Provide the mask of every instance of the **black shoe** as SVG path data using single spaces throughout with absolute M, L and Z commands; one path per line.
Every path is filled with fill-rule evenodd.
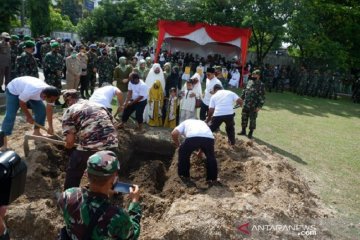
M 246 129 L 244 128 L 242 128 L 242 131 L 236 134 L 239 135 L 246 135 Z
M 253 130 L 249 131 L 248 138 L 251 139 L 253 138 L 253 131 L 251 131 Z

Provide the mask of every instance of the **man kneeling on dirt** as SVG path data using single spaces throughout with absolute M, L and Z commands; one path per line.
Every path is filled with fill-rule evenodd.
M 36 123 L 40 125 L 44 126 L 45 122 L 45 118 L 47 118 L 49 127 L 48 132 L 49 134 L 53 134 L 53 127 L 52 118 L 54 102 L 58 99 L 61 93 L 57 88 L 50 86 L 41 80 L 37 78 L 29 76 L 24 76 L 13 79 L 7 86 L 5 91 L 6 97 L 6 111 L 3 123 L 1 128 L 4 133 L 4 144 L 1 150 L 3 151 L 8 148 L 7 136 L 11 136 L 14 125 L 18 109 L 21 108 L 25 116 L 28 123 L 32 124 Z M 34 126 L 34 135 L 41 135 L 40 130 L 38 126 Z M 34 115 L 34 119 L 28 108 L 29 107 L 31 108 Z M 45 107 L 43 100 L 47 101 L 47 106 Z
M 217 163 L 215 158 L 214 149 L 214 137 L 211 130 L 205 122 L 200 120 L 192 119 L 188 119 L 183 122 L 174 129 L 171 134 L 174 142 L 177 147 L 179 147 L 178 154 L 178 175 L 186 179 L 190 177 L 190 157 L 193 151 L 200 149 L 204 153 L 206 157 L 207 179 L 210 182 L 217 181 Z M 179 139 L 180 135 L 184 135 L 186 139 L 180 146 Z
M 105 108 L 98 104 L 85 100 L 80 100 L 75 89 L 70 90 L 66 90 L 63 95 L 64 101 L 70 107 L 63 113 L 62 124 L 63 133 L 66 138 L 66 143 L 65 147 L 69 149 L 73 148 L 75 144 L 75 139 L 77 139 L 79 143 L 76 150 L 71 153 L 70 159 L 67 168 L 64 189 L 67 189 L 73 187 L 78 187 L 85 169 L 86 169 L 86 163 L 89 157 L 98 151 L 103 150 L 109 150 L 116 151 L 118 144 L 117 133 L 114 126 L 114 119 L 110 113 Z
M 83 188 L 72 188 L 68 189 L 59 196 L 58 200 L 58 204 L 63 212 L 65 222 L 66 234 L 72 239 L 138 239 L 140 232 L 141 208 L 139 202 L 139 187 L 136 185 L 130 188 L 129 198 L 132 199 L 128 209 L 128 213 L 123 209 L 110 204 L 109 198 L 113 193 L 113 184 L 117 181 L 120 165 L 114 152 L 108 151 L 100 151 L 89 157 L 87 164 L 87 171 L 89 182 L 89 189 Z

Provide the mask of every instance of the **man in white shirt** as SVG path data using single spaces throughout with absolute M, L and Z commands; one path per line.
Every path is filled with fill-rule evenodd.
M 115 118 L 119 112 L 120 114 L 122 107 L 123 109 L 123 98 L 122 93 L 117 87 L 113 86 L 106 82 L 107 83 L 103 83 L 102 87 L 96 89 L 88 101 L 97 103 L 102 106 L 106 108 L 111 114 L 112 112 L 112 104 L 111 104 L 114 97 L 115 95 L 117 98 L 118 103 L 118 107 L 114 116 Z
M 48 130 L 49 135 L 54 133 L 52 120 L 53 108 L 54 103 L 59 97 L 61 93 L 57 88 L 50 86 L 41 80 L 37 78 L 29 76 L 24 76 L 13 79 L 8 85 L 5 91 L 6 95 L 6 111 L 3 123 L 1 128 L 5 136 L 4 141 L 3 150 L 7 149 L 7 136 L 11 136 L 14 125 L 18 109 L 21 108 L 25 116 L 28 123 L 32 124 L 36 123 L 44 126 L 45 122 L 45 118 L 47 118 L 49 127 Z M 41 135 L 39 127 L 34 126 L 34 135 Z M 28 106 L 31 108 L 34 115 L 34 119 L 28 108 Z M 47 101 L 47 106 L 45 107 L 43 100 Z
M 211 97 L 209 107 L 208 116 L 206 120 L 207 123 L 211 121 L 210 128 L 212 132 L 216 131 L 224 121 L 226 125 L 226 131 L 228 138 L 229 144 L 234 145 L 235 143 L 235 131 L 234 124 L 235 126 L 234 118 L 235 112 L 234 114 L 233 105 L 235 101 L 237 105 L 242 105 L 242 99 L 238 95 L 231 91 L 227 90 L 223 90 L 222 85 L 216 84 L 213 89 L 214 95 Z
M 207 181 L 217 181 L 217 176 L 218 172 L 217 168 L 217 164 L 214 152 L 214 137 L 210 129 L 204 121 L 193 119 L 188 119 L 183 122 L 176 127 L 171 133 L 173 141 L 178 148 L 179 146 L 178 157 L 178 174 L 180 177 L 189 178 L 190 176 L 190 157 L 193 151 L 199 149 L 205 154 L 206 158 L 207 177 Z M 179 139 L 181 135 L 185 136 L 185 141 L 180 145 Z
M 148 91 L 149 93 L 148 87 L 144 82 L 143 80 L 140 80 L 139 74 L 132 72 L 129 77 L 130 80 L 128 86 L 128 93 L 124 107 L 124 111 L 122 117 L 122 122 L 119 126 L 119 128 L 122 128 L 129 118 L 131 114 L 135 111 L 136 111 L 136 119 L 138 123 L 138 127 L 137 130 L 142 131 L 143 117 L 144 110 L 147 103 L 148 95 Z
M 202 100 L 200 111 L 200 120 L 205 120 L 208 112 L 209 108 L 210 99 L 213 94 L 213 88 L 216 84 L 222 85 L 220 80 L 216 78 L 215 73 L 215 69 L 213 68 L 207 68 L 206 77 L 207 75 L 206 84 L 206 88 L 204 92 L 204 96 Z

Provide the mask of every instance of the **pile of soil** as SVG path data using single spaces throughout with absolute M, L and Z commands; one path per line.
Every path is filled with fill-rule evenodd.
M 238 140 L 234 148 L 228 145 L 226 137 L 219 133 L 216 136 L 215 154 L 218 162 L 220 183 L 210 184 L 206 183 L 205 159 L 198 158 L 194 153 L 191 159 L 191 181 L 183 181 L 177 175 L 177 152 L 171 142 L 169 129 L 148 129 L 145 134 L 136 133 L 130 129 L 119 130 L 119 152 L 117 153 L 121 163 L 121 181 L 138 184 L 141 190 L 143 211 L 141 239 L 240 239 L 247 236 L 242 234 L 238 229 L 240 225 L 246 222 L 253 224 L 295 224 L 311 225 L 314 221 L 329 217 L 329 211 L 322 206 L 318 197 L 311 192 L 304 178 L 285 159 L 268 148 L 247 140 Z M 7 222 L 13 238 L 24 239 L 48 239 L 54 239 L 63 224 L 62 216 L 56 206 L 55 194 L 62 190 L 69 153 L 62 148 L 45 143 L 36 143 L 26 159 L 29 169 L 25 193 L 10 206 L 7 216 Z M 297 231 L 252 231 L 251 237 L 255 239 L 293 239 L 306 238 L 306 236 L 299 236 Z M 16 151 L 22 155 L 23 132 L 31 129 L 24 126 L 17 127 L 12 139 Z M 117 204 L 127 207 L 129 200 L 124 196 L 119 196 L 112 200 Z M 333 238 L 328 231 L 317 231 L 316 239 Z M 55 125 L 60 129 L 60 122 L 56 121 Z M 85 179 L 81 184 L 87 184 Z

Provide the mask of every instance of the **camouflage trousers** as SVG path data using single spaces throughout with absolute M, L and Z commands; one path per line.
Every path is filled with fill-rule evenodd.
M 249 129 L 252 130 L 256 129 L 256 120 L 258 113 L 254 111 L 254 109 L 243 108 L 242 111 L 242 115 L 241 122 L 242 128 L 246 128 L 248 124 L 250 117 L 250 122 Z
M 45 83 L 47 83 L 47 84 L 55 87 L 61 90 L 62 88 L 61 80 L 61 76 L 57 75 L 56 73 L 44 72 L 45 79 Z

